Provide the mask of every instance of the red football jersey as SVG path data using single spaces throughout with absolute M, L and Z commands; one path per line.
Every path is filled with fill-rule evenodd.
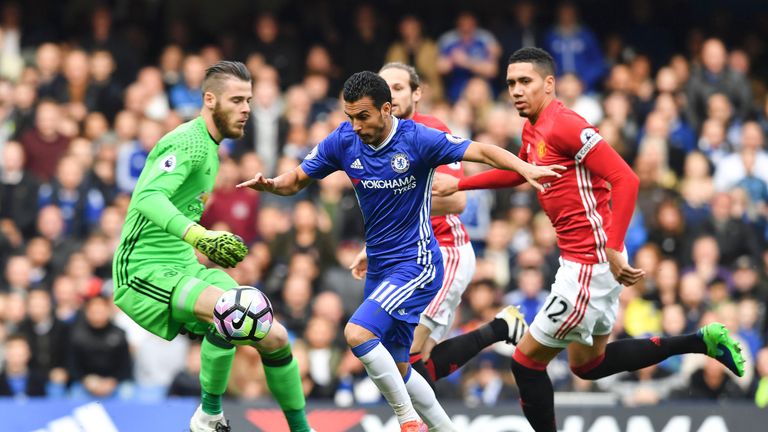
M 466 244 L 469 240 L 467 232 L 463 224 L 455 213 L 441 216 L 431 216 L 431 222 L 436 239 L 441 247 L 452 246 L 457 247 Z M 421 114 L 417 112 L 413 115 L 412 120 L 418 123 L 447 133 L 451 133 L 450 129 L 440 120 L 433 116 Z M 460 179 L 464 176 L 461 162 L 456 162 L 451 164 L 439 166 L 436 171 L 439 173 L 448 174 Z
M 607 262 L 605 250 L 612 217 L 609 202 L 611 196 L 605 180 L 591 173 L 582 163 L 590 152 L 602 139 L 597 129 L 581 117 L 555 99 L 540 114 L 535 125 L 526 120 L 522 134 L 522 146 L 519 157 L 527 162 L 538 165 L 558 164 L 567 167 L 560 178 L 544 178 L 538 180 L 546 189 L 546 194 L 539 193 L 539 199 L 543 209 L 550 219 L 557 232 L 558 245 L 564 258 L 581 263 Z

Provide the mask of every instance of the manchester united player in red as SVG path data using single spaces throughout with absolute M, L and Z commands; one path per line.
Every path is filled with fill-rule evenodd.
M 524 414 L 537 432 L 556 432 L 552 384 L 545 370 L 548 363 L 567 347 L 572 372 L 583 379 L 594 380 L 619 372 L 637 370 L 659 362 L 670 356 L 685 353 L 700 353 L 712 356 L 740 377 L 745 372 L 739 344 L 731 338 L 723 324 L 711 323 L 692 334 L 673 337 L 608 341 L 618 310 L 618 297 L 623 285 L 633 285 L 644 277 L 644 272 L 629 265 L 623 245 L 624 238 L 634 207 L 638 189 L 638 178 L 625 162 L 600 135 L 598 130 L 555 98 L 554 60 L 546 51 L 536 48 L 522 48 L 510 57 L 507 72 L 508 91 L 520 115 L 528 119 L 523 128 L 520 158 L 534 164 L 567 166 L 561 178 L 539 179 L 547 191 L 538 195 L 541 205 L 555 228 L 561 253 L 560 266 L 549 297 L 518 345 L 512 358 L 512 369 L 519 387 Z M 510 187 L 522 184 L 525 180 L 510 171 L 493 170 L 459 180 L 442 177 L 432 188 L 437 195 L 448 195 L 457 190 Z

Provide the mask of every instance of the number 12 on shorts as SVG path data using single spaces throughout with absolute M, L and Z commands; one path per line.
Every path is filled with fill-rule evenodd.
M 562 315 L 564 315 L 568 308 L 568 304 L 564 299 L 557 295 L 553 294 L 544 309 L 546 316 L 554 323 L 558 323 L 561 319 Z

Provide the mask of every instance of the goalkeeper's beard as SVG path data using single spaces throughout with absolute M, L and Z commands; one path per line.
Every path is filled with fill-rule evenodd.
M 212 117 L 214 124 L 223 137 L 221 138 L 229 138 L 234 139 L 241 138 L 244 133 L 244 129 L 239 129 L 231 128 L 228 122 L 227 115 L 228 114 L 225 110 L 221 109 L 221 104 L 217 101 L 212 113 Z

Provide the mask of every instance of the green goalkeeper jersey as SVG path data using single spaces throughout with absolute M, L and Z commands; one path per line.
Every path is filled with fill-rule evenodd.
M 148 265 L 186 266 L 197 262 L 193 247 L 182 240 L 185 229 L 191 224 L 199 221 L 207 199 L 212 190 L 219 167 L 218 145 L 210 135 L 202 116 L 181 125 L 161 138 L 149 155 L 133 192 L 119 244 L 114 256 L 113 275 L 116 286 L 127 285 L 129 275 L 139 268 Z

